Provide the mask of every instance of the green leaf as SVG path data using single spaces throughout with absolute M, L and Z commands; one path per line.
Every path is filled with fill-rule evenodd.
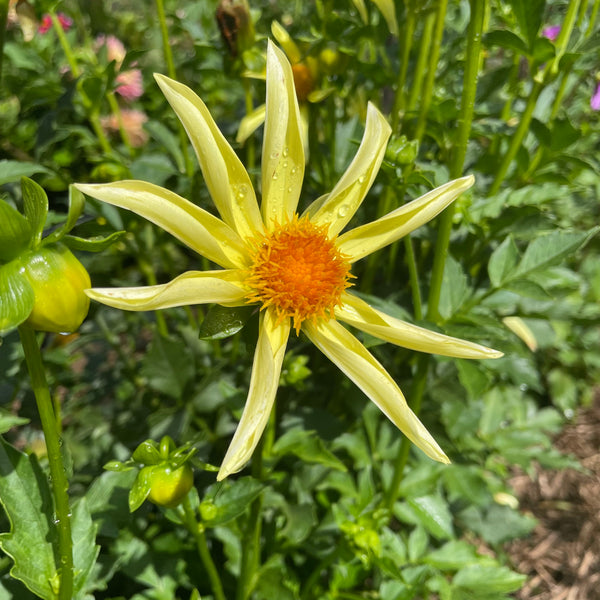
M 553 297 L 540 285 L 532 281 L 525 279 L 516 279 L 508 282 L 504 285 L 504 289 L 511 291 L 524 297 L 540 300 L 548 300 Z
M 581 131 L 575 128 L 571 123 L 567 117 L 559 119 L 556 119 L 553 123 L 551 139 L 551 150 L 555 152 L 559 152 L 563 151 L 580 139 L 582 135 Z
M 541 26 L 542 22 L 545 5 L 545 0 L 509 0 L 520 28 L 521 32 L 527 41 L 529 49 L 531 48 Z
M 461 266 L 452 256 L 448 255 L 445 265 L 443 277 L 439 307 L 439 311 L 442 317 L 446 320 L 456 313 L 470 294 L 470 291 L 467 284 L 467 278 Z
M 438 549 L 427 554 L 424 558 L 425 562 L 441 570 L 456 570 L 468 565 L 477 563 L 479 558 L 474 547 L 470 544 L 461 540 L 451 540 Z
M 147 379 L 151 388 L 159 391 L 175 399 L 182 398 L 186 386 L 194 376 L 194 361 L 189 349 L 184 346 L 181 342 L 156 334 L 146 355 L 141 369 L 142 373 Z
M 286 454 L 293 454 L 305 462 L 319 464 L 345 472 L 346 468 L 342 461 L 335 456 L 332 452 L 327 449 L 324 443 L 318 435 L 313 431 L 307 431 L 301 428 L 295 428 L 286 432 L 277 440 L 272 449 L 273 455 L 281 457 Z
M 82 251 L 97 252 L 104 251 L 120 239 L 126 234 L 126 231 L 117 231 L 106 237 L 100 237 L 100 236 L 87 239 L 69 235 L 65 235 L 62 239 L 62 243 L 63 243 L 72 250 Z
M 131 487 L 128 498 L 129 508 L 130 512 L 133 512 L 140 507 L 149 495 L 151 486 L 150 477 L 152 471 L 152 467 L 143 467 L 137 474 L 136 478 Z
M 19 181 L 23 177 L 29 177 L 34 174 L 39 173 L 49 173 L 50 171 L 41 165 L 34 163 L 9 160 L 0 160 L 0 185 Z
M 94 567 L 100 548 L 95 542 L 97 527 L 92 520 L 85 497 L 78 500 L 72 507 L 72 516 L 71 525 L 73 544 L 74 586 L 74 600 L 83 600 L 89 597 L 87 593 L 98 587 L 94 574 Z
M 34 243 L 34 247 L 40 243 L 44 226 L 46 221 L 48 210 L 48 199 L 44 189 L 32 180 L 25 177 L 21 177 L 21 186 L 23 198 L 25 216 L 29 223 L 31 230 Z
M 251 477 L 243 477 L 233 481 L 228 481 L 211 486 L 200 505 L 200 511 L 205 525 L 211 527 L 223 524 L 234 519 L 244 513 L 251 503 L 262 491 L 265 486 Z
M 484 37 L 484 44 L 489 47 L 496 46 L 513 50 L 521 54 L 526 55 L 528 54 L 528 47 L 527 43 L 514 33 L 505 29 L 500 30 L 494 30 L 487 33 Z
M 209 340 L 214 340 L 221 339 L 232 336 L 242 329 L 256 308 L 251 306 L 235 307 L 226 307 L 219 305 L 213 305 L 209 310 L 200 327 L 199 335 L 200 339 Z
M 29 419 L 17 416 L 11 413 L 4 409 L 0 409 L 0 434 L 4 433 L 8 431 L 14 427 L 28 423 Z
M 21 265 L 18 261 L 14 261 L 0 267 L 0 337 L 19 325 L 27 319 L 31 313 L 34 305 L 35 297 L 33 289 L 27 280 L 20 272 Z
M 162 459 L 159 451 L 156 442 L 152 440 L 146 440 L 137 446 L 132 455 L 133 460 L 144 465 L 157 465 Z
M 501 287 L 502 283 L 509 277 L 512 271 L 516 268 L 520 255 L 512 235 L 508 235 L 505 239 L 494 251 L 490 257 L 488 264 L 488 272 L 493 288 Z
M 454 537 L 454 533 L 452 521 L 452 516 L 444 499 L 439 496 L 429 495 L 408 499 L 408 503 L 415 512 L 420 521 L 430 534 L 439 539 L 446 539 Z
M 0 262 L 9 262 L 18 256 L 24 249 L 28 247 L 32 233 L 28 220 L 14 208 L 6 202 L 0 199 Z
M 457 573 L 453 580 L 453 586 L 463 588 L 486 597 L 494 593 L 509 593 L 518 590 L 525 581 L 527 577 L 502 566 L 489 566 L 478 564 L 466 566 Z
M 525 251 L 521 260 L 511 278 L 523 277 L 531 272 L 545 268 L 559 262 L 565 257 L 571 254 L 581 247 L 593 236 L 600 230 L 600 227 L 596 227 L 586 232 L 555 231 L 539 237 L 535 239 L 530 243 Z
M 52 523 L 53 503 L 47 478 L 34 457 L 20 452 L 0 437 L 0 501 L 10 521 L 11 532 L 0 534 L 0 547 L 15 561 L 10 574 L 25 584 L 30 590 L 43 599 L 55 600 L 56 596 L 50 582 L 58 577 L 55 565 L 53 547 L 57 543 L 56 530 Z

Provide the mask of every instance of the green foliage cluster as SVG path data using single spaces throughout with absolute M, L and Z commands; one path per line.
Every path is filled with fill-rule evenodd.
M 444 0 L 251 2 L 252 31 L 240 35 L 242 2 L 176 0 L 87 2 L 74 0 L 22 2 L 14 14 L 0 1 L 0 17 L 8 13 L 0 72 L 0 209 L 15 221 L 33 223 L 37 243 L 77 227 L 71 248 L 87 251 L 83 238 L 109 239 L 99 254 L 78 254 L 96 287 L 150 285 L 208 265 L 161 230 L 130 213 L 92 201 L 70 213 L 67 230 L 57 225 L 72 199 L 70 183 L 136 178 L 166 186 L 210 211 L 214 209 L 187 142 L 151 73 L 172 74 L 198 92 L 232 144 L 240 121 L 264 101 L 264 81 L 246 76 L 264 69 L 264 51 L 275 20 L 285 27 L 301 52 L 301 64 L 311 65 L 311 92 L 303 108 L 308 116 L 308 164 L 301 202 L 305 206 L 331 188 L 355 154 L 369 100 L 389 116 L 393 134 L 380 175 L 355 219 L 365 223 L 462 173 L 476 175 L 476 185 L 442 218 L 355 266 L 361 297 L 389 314 L 504 351 L 504 358 L 485 362 L 421 356 L 357 334 L 392 375 L 453 462 L 440 466 L 407 446 L 398 430 L 302 336 L 294 340 L 286 355 L 274 414 L 249 468 L 217 484 L 212 465 L 219 465 L 243 409 L 256 341 L 256 313 L 187 306 L 155 313 L 126 313 L 95 304 L 77 335 L 39 338 L 55 409 L 62 423 L 61 448 L 70 485 L 74 577 L 72 598 L 113 600 L 262 599 L 503 600 L 520 587 L 526 578 L 512 569 L 502 545 L 531 531 L 536 521 L 520 511 L 508 483 L 512 467 L 576 468 L 576 461 L 552 448 L 551 437 L 589 401 L 600 374 L 600 289 L 598 115 L 590 105 L 600 74 L 599 0 Z M 4 332 L 0 347 L 0 497 L 5 513 L 0 520 L 0 599 L 60 598 L 55 506 L 46 472 L 48 462 L 18 334 Z M 194 486 L 181 504 L 162 507 L 146 502 L 152 485 L 139 474 L 171 461 L 169 468 L 194 467 Z M 235 147 L 256 183 L 260 177 L 260 129 Z M 144 94 L 131 100 L 118 92 L 126 70 L 140 70 Z M 28 201 L 27 186 L 48 190 L 48 206 L 36 217 Z M 112 61 L 98 36 L 114 35 L 124 42 L 126 57 Z M 0 289 L 0 318 L 18 312 Z M 56 23 L 42 34 L 37 25 L 51 12 Z M 550 24 L 562 26 L 554 41 L 543 32 Z M 73 21 L 65 32 L 56 17 L 63 13 Z M 450 244 L 440 263 L 445 223 Z M 0 250 L 5 235 L 8 219 L 0 221 Z M 129 119 L 134 109 L 146 122 Z

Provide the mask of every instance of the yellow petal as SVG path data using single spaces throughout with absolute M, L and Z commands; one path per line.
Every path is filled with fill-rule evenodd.
M 273 36 L 277 42 L 283 49 L 292 64 L 300 62 L 302 58 L 302 55 L 297 45 L 292 39 L 286 29 L 277 21 L 273 21 L 271 25 L 271 31 Z
M 275 223 L 285 223 L 291 219 L 296 209 L 301 189 L 304 172 L 304 153 L 301 136 L 300 116 L 290 64 L 282 51 L 269 41 L 267 55 L 266 112 L 262 157 L 262 215 L 267 228 L 272 229 Z
M 359 13 L 359 14 L 364 24 L 368 23 L 368 15 L 366 7 L 364 0 L 352 0 L 353 3 Z
M 224 270 L 226 271 L 187 272 L 179 276 L 167 284 L 139 287 L 119 288 L 97 288 L 86 290 L 87 295 L 91 298 L 110 306 L 121 309 L 135 311 L 146 311 L 180 306 L 209 303 L 216 303 L 229 306 L 237 306 L 245 304 L 244 298 L 247 292 L 242 286 L 242 280 L 237 270 Z
M 254 191 L 249 177 L 242 163 L 220 131 L 202 100 L 187 86 L 159 74 L 155 74 L 155 79 L 185 128 L 196 153 L 203 175 L 212 198 L 223 220 L 241 236 L 246 238 L 264 230 Z
M 265 122 L 265 105 L 261 105 L 254 110 L 254 111 L 247 115 L 241 120 L 236 138 L 236 142 L 242 144 Z
M 529 327 L 520 317 L 513 316 L 503 318 L 502 320 L 505 326 L 518 336 L 528 347 L 533 353 L 538 349 L 538 343 L 533 332 Z
M 279 382 L 281 368 L 290 331 L 290 318 L 278 324 L 275 311 L 268 308 L 261 313 L 257 347 L 255 353 L 248 396 L 241 419 L 225 457 L 217 477 L 219 481 L 243 468 L 250 458 L 261 436 L 266 425 L 273 405 Z
M 409 407 L 400 389 L 378 361 L 367 351 L 363 345 L 340 324 L 333 319 L 327 322 L 321 321 L 316 325 L 303 323 L 302 328 L 312 342 L 358 386 L 411 441 L 433 459 L 445 463 L 450 462 L 435 440 Z
M 375 309 L 359 298 L 349 293 L 343 293 L 341 307 L 336 307 L 335 312 L 336 318 L 385 341 L 413 350 L 435 354 L 460 358 L 482 359 L 502 357 L 502 353 L 478 344 L 441 334 L 406 322 L 390 316 Z
M 311 215 L 310 220 L 317 225 L 329 225 L 329 236 L 335 236 L 346 226 L 362 202 L 371 186 L 377 174 L 383 158 L 391 129 L 385 118 L 373 104 L 369 103 L 365 130 L 361 144 L 352 162 L 342 177 L 328 196 L 326 201 L 318 208 L 314 205 L 308 208 L 306 212 Z
M 435 217 L 463 192 L 474 184 L 474 176 L 467 176 L 447 183 L 433 190 L 405 205 L 372 222 L 349 231 L 341 235 L 337 241 L 338 250 L 350 257 L 350 262 L 354 262 L 374 252 L 399 239 Z
M 174 193 L 170 191 L 150 183 L 139 181 L 127 180 L 106 184 L 75 184 L 76 188 L 85 194 L 112 205 L 130 210 L 154 223 L 177 238 L 189 247 L 222 267 L 242 267 L 248 264 L 249 258 L 245 244 L 236 232 L 218 218 Z

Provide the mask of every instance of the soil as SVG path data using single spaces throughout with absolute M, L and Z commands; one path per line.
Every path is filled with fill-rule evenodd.
M 555 445 L 562 451 L 576 456 L 584 469 L 580 471 L 572 469 L 557 471 L 538 470 L 535 479 L 521 473 L 514 476 L 512 483 L 516 494 L 520 500 L 522 510 L 532 514 L 540 521 L 529 537 L 511 543 L 507 548 L 515 569 L 529 576 L 528 581 L 515 597 L 521 600 L 600 600 L 600 390 L 597 390 L 593 406 L 581 411 L 574 424 L 567 427 L 555 440 Z

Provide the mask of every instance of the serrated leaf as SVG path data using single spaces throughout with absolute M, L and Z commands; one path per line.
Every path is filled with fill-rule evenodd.
M 33 593 L 46 600 L 55 600 L 56 596 L 50 582 L 58 577 L 55 565 L 53 546 L 57 543 L 56 530 L 52 523 L 53 503 L 47 476 L 40 467 L 34 455 L 29 456 L 17 450 L 0 437 L 0 500 L 9 519 L 11 531 L 0 535 L 0 548 L 14 560 L 10 575 L 23 582 Z
M 299 428 L 295 428 L 286 432 L 277 440 L 272 449 L 272 453 L 276 456 L 282 456 L 286 454 L 292 454 L 306 462 L 320 464 L 341 471 L 345 471 L 347 467 L 333 453 L 328 450 L 322 440 L 318 437 L 314 431 L 309 431 Z
M 242 329 L 252 314 L 255 308 L 251 306 L 233 307 L 225 307 L 220 305 L 216 305 L 210 308 L 200 327 L 199 334 L 200 339 L 207 340 L 214 340 L 221 339 L 232 336 Z
M 28 281 L 20 273 L 20 264 L 16 261 L 0 266 L 0 337 L 19 325 L 29 317 L 33 308 L 35 299 L 34 291 Z
M 510 234 L 494 251 L 490 257 L 488 264 L 488 273 L 493 287 L 501 287 L 502 283 L 507 279 L 515 268 L 520 257 L 520 254 L 512 236 Z
M 453 537 L 454 533 L 452 521 L 452 516 L 445 501 L 441 497 L 432 495 L 409 499 L 408 503 L 414 511 L 423 525 L 427 530 L 431 534 L 438 539 L 447 539 Z
M 0 199 L 0 262 L 9 262 L 18 256 L 24 249 L 28 247 L 32 232 L 28 220 L 14 208 L 6 202 Z
M 28 177 L 37 173 L 49 173 L 48 169 L 36 163 L 15 161 L 11 160 L 0 160 L 0 185 L 19 181 L 23 176 Z
M 563 258 L 574 252 L 586 243 L 591 237 L 597 233 L 600 228 L 597 227 L 585 232 L 556 231 L 539 237 L 535 239 L 530 243 L 525 251 L 521 260 L 510 279 L 521 278 L 534 271 L 539 270 L 560 262 Z
M 21 186 L 23 198 L 25 216 L 30 226 L 32 235 L 34 242 L 34 246 L 37 246 L 41 240 L 43 229 L 46 221 L 48 210 L 48 199 L 44 189 L 32 180 L 22 176 L 21 181 Z
M 529 49 L 531 48 L 541 26 L 545 4 L 545 0 L 509 0 L 521 31 L 527 41 Z
M 439 306 L 440 315 L 446 320 L 456 313 L 470 294 L 470 291 L 467 284 L 467 278 L 460 264 L 449 255 L 446 260 L 443 277 Z

